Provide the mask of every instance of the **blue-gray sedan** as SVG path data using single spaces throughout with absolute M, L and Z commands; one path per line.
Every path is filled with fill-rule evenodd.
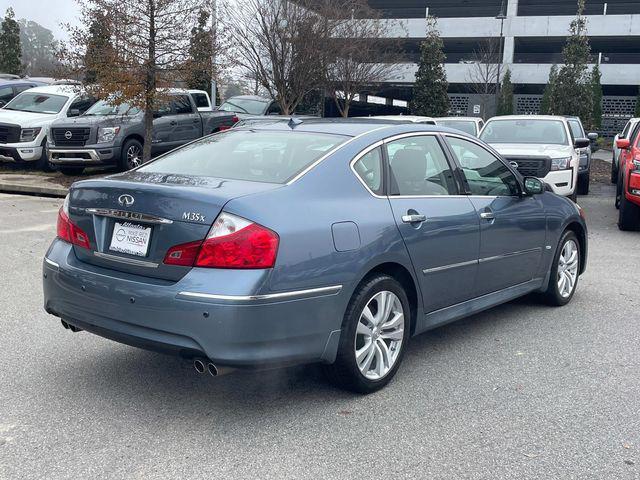
M 251 126 L 205 137 L 129 172 L 75 183 L 58 216 L 57 236 L 44 258 L 44 306 L 72 331 L 84 330 L 130 345 L 177 354 L 192 360 L 197 370 L 215 375 L 234 367 L 264 368 L 295 363 L 322 362 L 332 382 L 352 390 L 369 393 L 384 386 L 396 373 L 411 336 L 535 291 L 554 306 L 570 302 L 587 258 L 587 231 L 581 207 L 548 191 L 539 179 L 522 176 L 485 143 L 461 132 L 436 126 L 332 121 L 318 119 Z

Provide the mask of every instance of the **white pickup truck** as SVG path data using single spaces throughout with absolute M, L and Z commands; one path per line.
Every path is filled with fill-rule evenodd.
M 32 162 L 40 169 L 47 170 L 53 168 L 48 160 L 46 151 L 47 135 L 49 127 L 53 121 L 63 118 L 79 116 L 87 110 L 96 100 L 73 86 L 58 85 L 32 88 L 21 93 L 0 109 L 0 161 L 6 161 L 19 163 Z

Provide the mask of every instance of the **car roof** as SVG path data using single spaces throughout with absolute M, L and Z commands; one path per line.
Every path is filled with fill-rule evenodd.
M 70 96 L 80 93 L 78 86 L 68 85 L 48 85 L 31 88 L 28 92 L 31 93 L 35 93 L 54 94 Z
M 413 122 L 417 123 L 435 120 L 431 117 L 412 115 L 377 115 L 379 116 L 359 117 L 353 117 L 356 118 L 362 119 L 387 120 L 396 122 L 399 121 Z
M 263 102 L 268 103 L 266 102 L 271 102 L 272 100 L 268 98 L 259 96 L 257 95 L 237 95 L 225 99 L 223 103 L 229 100 L 234 99 L 241 99 L 254 100 Z
M 435 120 L 438 121 L 454 120 L 461 121 L 468 121 L 477 122 L 482 120 L 483 119 L 479 117 L 457 116 L 453 116 L 449 117 L 436 117 Z
M 37 80 L 26 78 L 22 78 L 18 79 L 0 79 L 0 86 L 13 85 L 35 84 L 38 85 L 46 85 L 42 82 Z
M 295 125 L 290 125 L 290 122 L 279 121 L 273 122 L 259 122 L 253 125 L 241 126 L 238 130 L 246 129 L 251 130 L 294 131 L 298 132 L 319 133 L 348 136 L 353 137 L 374 131 L 378 131 L 382 133 L 386 130 L 392 131 L 393 134 L 398 134 L 416 132 L 437 132 L 452 133 L 458 135 L 462 134 L 457 130 L 441 126 L 418 123 L 399 123 L 395 121 L 370 118 L 315 118 L 302 120 L 296 117 L 292 117 L 298 120 Z
M 567 121 L 567 118 L 563 116 L 545 115 L 508 115 L 504 116 L 495 116 L 488 119 L 487 122 L 497 120 L 552 120 Z

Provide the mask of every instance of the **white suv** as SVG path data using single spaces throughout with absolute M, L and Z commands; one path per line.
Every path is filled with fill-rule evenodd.
M 589 147 L 589 139 L 574 139 L 567 118 L 559 116 L 502 116 L 489 119 L 480 133 L 480 139 L 489 144 L 524 175 L 538 177 L 548 184 L 556 194 L 569 197 L 575 200 L 577 196 L 577 184 L 580 159 L 578 149 Z
M 48 129 L 53 121 L 62 118 L 77 116 L 84 113 L 96 100 L 80 91 L 79 87 L 58 85 L 32 88 L 21 93 L 0 109 L 0 161 L 21 162 L 35 162 L 37 167 L 46 170 L 50 168 L 46 152 L 46 137 Z

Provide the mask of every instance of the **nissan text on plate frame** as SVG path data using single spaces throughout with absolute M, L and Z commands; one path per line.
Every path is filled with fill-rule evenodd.
M 240 128 L 202 138 L 131 171 L 75 183 L 58 215 L 57 235 L 44 258 L 44 307 L 72 330 L 83 330 L 126 344 L 178 355 L 193 361 L 197 371 L 215 374 L 234 368 L 267 368 L 300 363 L 321 363 L 332 383 L 357 392 L 373 392 L 390 382 L 399 367 L 411 336 L 534 291 L 550 304 L 560 306 L 571 301 L 587 258 L 587 229 L 581 207 L 549 190 L 537 177 L 523 177 L 484 142 L 453 129 L 413 124 L 326 121 L 321 119 Z

